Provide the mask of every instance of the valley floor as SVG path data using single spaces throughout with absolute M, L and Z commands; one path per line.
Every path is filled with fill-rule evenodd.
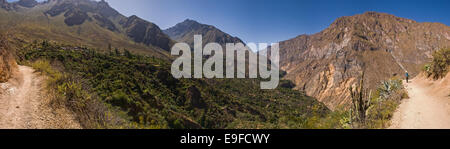
M 82 128 L 79 124 L 75 122 L 73 116 L 65 108 L 54 109 L 49 106 L 51 103 L 50 99 L 44 89 L 44 81 L 43 77 L 34 72 L 32 68 L 24 66 L 19 66 L 19 70 L 8 83 L 0 83 L 0 129 L 30 129 L 63 128 Z
M 435 81 L 427 78 L 422 75 L 417 77 L 407 84 L 405 81 L 405 87 L 407 88 L 410 99 L 404 99 L 394 115 L 392 120 L 392 124 L 390 128 L 395 129 L 450 129 L 450 73 L 443 79 Z

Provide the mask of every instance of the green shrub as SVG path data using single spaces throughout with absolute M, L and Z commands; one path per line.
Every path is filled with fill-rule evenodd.
M 49 61 L 47 60 L 37 60 L 31 64 L 31 68 L 32 67 L 37 71 L 45 74 L 51 77 L 56 79 L 60 79 L 62 76 L 62 74 L 58 71 L 52 68 L 52 67 Z
M 376 97 L 380 100 L 385 100 L 393 96 L 391 95 L 401 89 L 403 89 L 403 84 L 402 80 L 398 79 L 389 79 L 391 80 L 383 81 L 382 83 L 377 89 L 379 97 Z
M 390 121 L 394 114 L 402 99 L 409 98 L 407 92 L 404 87 L 402 80 L 397 78 L 393 78 L 382 82 L 378 88 L 372 99 L 373 103 L 371 107 L 368 109 L 367 116 L 367 121 L 365 128 L 372 128 L 376 129 L 389 127 Z
M 48 60 L 44 59 L 40 59 L 30 64 L 35 70 L 42 73 L 47 76 L 47 87 L 49 90 L 48 94 L 53 94 L 52 98 L 52 105 L 54 108 L 58 108 L 61 106 L 67 107 L 76 114 L 76 117 L 80 123 L 84 128 L 99 128 L 118 127 L 122 127 L 129 124 L 123 124 L 122 120 L 118 119 L 115 112 L 108 109 L 106 105 L 93 98 L 90 93 L 85 90 L 80 82 L 73 78 L 61 72 L 54 69 Z M 130 125 L 125 127 L 130 128 Z
M 402 99 L 409 98 L 407 92 L 404 87 L 401 80 L 397 78 L 393 78 L 382 82 L 376 90 L 376 91 L 371 93 L 371 96 L 367 94 L 363 101 L 368 100 L 371 101 L 364 102 L 367 106 L 360 108 L 360 114 L 364 114 L 364 116 L 359 115 L 353 110 L 354 108 L 338 107 L 336 111 L 329 112 L 324 116 L 313 116 L 309 118 L 303 122 L 306 128 L 331 128 L 344 129 L 355 128 L 359 129 L 361 128 L 376 129 L 385 128 L 389 127 L 391 118 L 399 105 Z M 361 86 L 356 93 L 358 94 L 363 95 Z M 371 97 L 370 99 L 367 97 Z M 358 121 L 358 117 L 360 118 Z
M 433 60 L 431 64 L 429 64 L 429 68 L 426 69 L 426 72 L 430 78 L 431 76 L 435 79 L 438 79 L 443 77 L 448 73 L 450 65 L 450 48 L 445 48 L 434 52 L 433 55 Z

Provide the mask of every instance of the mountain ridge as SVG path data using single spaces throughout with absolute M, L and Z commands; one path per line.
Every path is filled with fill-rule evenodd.
M 105 50 L 110 43 L 114 47 L 122 49 L 129 48 L 138 52 L 161 57 L 170 57 L 167 52 L 174 43 L 168 36 L 164 34 L 160 28 L 155 24 L 135 16 L 127 17 L 121 14 L 113 8 L 104 0 L 99 1 L 87 0 L 53 0 L 37 3 L 33 0 L 22 0 L 17 2 L 9 3 L 5 0 L 0 1 L 2 20 L 0 25 L 9 32 L 13 32 L 25 39 L 41 39 L 62 41 L 74 44 L 82 44 Z M 19 5 L 30 6 L 24 7 Z
M 208 43 L 214 42 L 218 43 L 223 46 L 227 43 L 243 43 L 243 41 L 237 37 L 234 37 L 230 35 L 211 25 L 203 24 L 200 23 L 194 20 L 188 19 L 185 20 L 177 24 L 176 25 L 165 30 L 163 30 L 169 37 L 176 41 L 180 42 L 184 42 L 193 47 L 194 41 L 193 42 L 194 35 L 202 35 L 203 37 L 203 45 L 206 45 Z

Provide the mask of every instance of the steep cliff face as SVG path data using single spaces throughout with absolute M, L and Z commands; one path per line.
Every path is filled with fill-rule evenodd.
M 16 68 L 17 67 L 14 59 L 10 52 L 6 41 L 2 39 L 0 39 L 0 83 L 8 81 L 9 78 L 11 77 L 12 73 Z
M 326 29 L 316 34 L 310 35 L 301 35 L 295 38 L 286 41 L 280 42 L 280 67 L 287 72 L 286 78 L 292 80 L 296 83 L 297 89 L 306 91 L 307 94 L 315 97 L 326 104 L 329 108 L 334 109 L 340 105 L 345 105 L 350 102 L 348 88 L 360 80 L 360 73 L 366 71 L 366 81 L 368 86 L 373 88 L 381 82 L 379 81 L 395 76 L 403 76 L 406 69 L 410 74 L 415 75 L 419 72 L 423 64 L 430 60 L 432 52 L 438 49 L 450 46 L 450 27 L 437 23 L 421 23 L 387 14 L 372 12 L 367 12 L 359 15 L 339 18 Z

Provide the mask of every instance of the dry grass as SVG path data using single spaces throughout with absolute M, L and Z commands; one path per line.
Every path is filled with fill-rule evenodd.
M 9 44 L 8 46 L 7 40 L 3 37 L 5 36 L 0 35 L 0 82 L 6 82 L 11 76 L 14 71 L 17 70 L 17 66 L 15 60 L 12 55 L 10 49 Z
M 58 125 L 58 126 L 71 127 L 75 125 L 71 122 L 72 118 L 79 122 L 80 127 L 85 128 L 129 128 L 123 118 L 120 117 L 115 111 L 108 107 L 105 103 L 100 101 L 94 94 L 89 93 L 89 87 L 81 79 L 72 77 L 62 73 L 52 68 L 52 66 L 49 61 L 43 60 L 39 60 L 29 64 L 37 71 L 48 77 L 46 79 L 46 99 L 45 103 L 52 109 L 54 109 L 54 113 L 59 117 L 64 117 Z M 69 116 L 74 114 L 74 117 Z

